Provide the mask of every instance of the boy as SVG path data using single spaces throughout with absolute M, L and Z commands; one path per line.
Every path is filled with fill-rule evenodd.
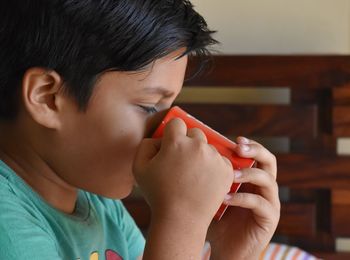
M 236 151 L 240 156 L 254 158 L 260 167 L 239 172 L 233 171 L 230 163 L 208 144 L 203 133 L 197 129 L 188 130 L 182 121 L 177 119 L 169 123 L 161 141 L 148 138 L 158 113 L 169 108 L 182 87 L 188 56 L 194 53 L 200 56 L 208 54 L 207 47 L 215 42 L 203 19 L 187 0 L 76 0 L 14 0 L 0 2 L 0 132 L 0 259 L 199 259 L 205 240 L 209 240 L 212 248 L 212 259 L 256 259 L 270 240 L 279 219 L 279 204 L 276 180 L 276 164 L 274 156 L 256 142 L 241 137 Z M 139 186 L 152 209 L 152 220 L 146 243 L 137 227 L 119 200 L 127 196 L 136 182 Z M 224 197 L 233 182 L 249 183 L 254 189 Z M 210 223 L 223 199 L 231 207 L 219 223 Z

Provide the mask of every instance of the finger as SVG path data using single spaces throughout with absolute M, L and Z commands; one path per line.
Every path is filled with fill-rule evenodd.
M 218 152 L 217 148 L 213 145 L 212 144 L 208 144 L 209 148 L 210 146 L 212 150 L 218 153 Z
M 201 129 L 197 128 L 192 128 L 187 130 L 187 136 L 198 140 L 203 142 L 207 143 L 207 138 L 203 131 Z
M 279 199 L 278 194 L 278 187 L 277 183 L 271 174 L 268 173 L 260 169 L 256 168 L 252 168 L 250 169 L 246 169 L 239 171 L 235 170 L 234 173 L 234 182 L 237 183 L 249 183 L 259 187 L 262 196 L 266 199 L 272 203 L 276 203 Z
M 276 179 L 277 175 L 277 166 L 276 157 L 269 151 L 263 146 L 255 141 L 249 140 L 249 142 L 247 143 L 242 143 L 238 142 L 238 144 L 236 148 L 236 153 L 240 156 L 246 158 L 251 158 L 255 159 L 258 163 L 260 168 L 265 171 L 269 173 Z
M 233 172 L 233 167 L 232 163 L 227 157 L 223 156 L 222 157 L 225 162 L 232 170 Z
M 236 140 L 238 144 L 255 144 L 259 145 L 263 147 L 263 145 L 256 141 L 252 139 L 246 138 L 248 137 L 238 136 Z
M 242 136 L 238 136 L 236 139 L 236 140 L 238 144 L 248 144 L 253 142 L 254 141 Z
M 206 241 L 202 250 L 201 259 L 204 260 L 208 260 L 210 259 L 211 251 L 211 247 L 209 242 L 207 241 Z
M 252 210 L 253 214 L 262 218 L 264 218 L 268 219 L 275 210 L 269 202 L 261 196 L 257 194 L 247 193 L 234 193 L 227 195 L 225 199 L 224 204 L 231 206 L 236 206 Z
M 164 144 L 166 145 L 170 143 L 172 145 L 174 141 L 178 139 L 181 136 L 186 136 L 187 132 L 187 127 L 185 123 L 182 119 L 178 118 L 175 118 L 173 119 L 167 123 L 164 129 L 163 140 Z
M 208 144 L 208 145 L 211 149 L 213 153 L 213 155 L 217 155 L 221 156 L 221 157 L 226 165 L 228 166 L 232 173 L 233 171 L 233 165 L 229 158 L 227 158 L 227 157 L 220 154 L 215 146 L 211 144 Z M 233 179 L 232 180 L 233 182 Z
M 135 156 L 133 166 L 135 171 L 138 167 L 142 167 L 154 157 L 158 152 L 160 148 L 161 144 L 161 139 L 156 139 L 146 138 L 141 141 L 141 142 Z

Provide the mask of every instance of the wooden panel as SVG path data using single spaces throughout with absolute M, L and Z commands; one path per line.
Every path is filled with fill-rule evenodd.
M 318 232 L 315 236 L 311 237 L 307 237 L 303 238 L 299 237 L 292 237 L 288 238 L 289 244 L 297 246 L 307 251 L 315 251 L 334 252 L 335 250 L 335 246 L 334 237 L 332 237 L 329 233 L 323 232 Z
M 345 106 L 339 105 L 341 106 L 334 106 L 333 109 L 333 134 L 336 136 L 350 136 L 350 106 Z
M 226 135 L 265 136 L 273 136 L 308 137 L 313 138 L 317 133 L 317 108 L 312 105 L 289 106 L 269 105 L 262 105 L 258 106 L 250 105 L 214 105 L 192 104 L 181 104 L 182 108 L 216 130 Z
M 350 236 L 350 227 L 349 223 L 350 211 L 350 190 L 333 190 L 332 193 L 332 231 L 335 236 Z
M 347 206 L 345 205 L 350 205 L 350 190 L 333 190 L 332 193 L 332 204 L 340 205 Z
M 293 88 L 291 92 L 291 103 L 296 104 L 318 104 L 320 100 L 320 97 L 322 97 L 325 89 L 319 89 L 301 88 Z
M 327 189 L 289 189 L 289 202 L 298 202 L 311 203 L 315 205 L 316 209 L 316 228 L 318 232 L 325 232 L 330 233 L 331 227 L 330 229 L 331 223 L 331 192 Z
M 285 203 L 282 204 L 280 221 L 276 233 L 283 235 L 302 236 L 312 236 L 316 234 L 316 208 L 315 204 L 311 203 Z
M 319 115 L 318 120 L 318 124 L 319 132 L 326 134 L 332 134 L 333 125 L 332 116 L 332 92 L 330 88 L 317 89 L 293 88 L 291 94 L 292 104 L 314 104 L 318 106 L 318 111 Z
M 333 205 L 332 208 L 332 231 L 335 236 L 350 236 L 350 227 L 349 223 L 350 215 L 350 204 L 346 206 L 342 205 Z
M 350 136 L 350 85 L 347 85 L 347 87 L 343 87 L 335 88 L 332 89 L 332 105 L 333 103 L 332 114 L 333 118 L 332 119 L 332 126 L 333 134 L 336 136 Z
M 322 259 L 331 260 L 346 260 L 350 259 L 350 253 L 331 252 L 330 253 L 324 252 L 312 252 L 313 255 Z
M 343 156 L 343 157 L 331 155 L 322 155 L 314 154 L 310 155 L 302 154 L 281 154 L 277 155 L 278 167 L 278 181 L 280 185 L 298 188 L 328 188 L 347 189 L 350 185 L 350 157 Z
M 311 139 L 306 137 L 295 138 L 291 138 L 290 141 L 290 152 L 295 153 L 307 153 L 314 154 L 316 150 L 318 154 L 325 154 L 327 155 L 332 154 L 335 156 L 337 152 L 337 138 L 331 135 L 327 134 L 320 134 L 315 138 Z
M 246 87 L 248 86 L 240 87 L 235 86 L 229 87 L 224 87 L 216 86 L 210 87 L 206 86 L 202 87 L 198 86 L 195 87 L 191 86 L 184 86 L 180 93 L 177 97 L 175 101 L 176 103 L 217 104 L 234 104 L 236 105 L 241 104 L 248 105 L 246 104 L 260 105 L 267 104 L 282 105 L 286 105 L 290 104 L 290 89 L 286 87 L 276 88 L 270 88 L 268 87 L 264 88 Z
M 292 86 L 296 88 L 319 88 L 343 85 L 350 81 L 350 60 L 349 56 L 289 56 L 273 56 L 267 55 L 265 56 L 244 55 L 240 56 L 215 56 L 212 62 L 209 62 L 210 70 L 202 73 L 200 77 L 196 77 L 186 83 L 186 85 L 231 86 Z M 189 65 L 187 77 L 191 77 L 198 66 L 196 64 L 196 59 L 191 59 Z
M 350 84 L 345 87 L 333 88 L 332 91 L 332 95 L 333 105 L 349 105 L 350 103 Z

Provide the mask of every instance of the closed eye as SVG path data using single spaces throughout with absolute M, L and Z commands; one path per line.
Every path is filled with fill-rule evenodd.
M 153 114 L 158 112 L 158 111 L 155 107 L 147 106 L 139 105 L 143 110 L 149 114 Z

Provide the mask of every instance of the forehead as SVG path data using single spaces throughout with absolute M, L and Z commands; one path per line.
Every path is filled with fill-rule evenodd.
M 187 56 L 179 57 L 176 52 L 159 59 L 154 62 L 145 70 L 134 72 L 124 72 L 114 71 L 105 73 L 100 79 L 96 86 L 97 89 L 103 88 L 107 86 L 114 86 L 115 89 L 128 95 L 161 95 L 165 97 L 169 97 L 177 94 L 181 89 L 183 83 L 187 62 Z
M 167 56 L 163 58 L 156 60 L 148 70 L 139 75 L 138 80 L 140 84 L 140 88 L 144 91 L 148 93 L 161 92 L 166 95 L 166 91 L 169 87 L 171 90 L 174 85 L 178 86 L 179 84 L 182 86 L 186 69 L 187 63 L 187 56 L 184 56 L 178 59 L 178 56 L 173 55 L 171 56 Z M 157 87 L 157 90 L 151 88 L 153 87 Z

